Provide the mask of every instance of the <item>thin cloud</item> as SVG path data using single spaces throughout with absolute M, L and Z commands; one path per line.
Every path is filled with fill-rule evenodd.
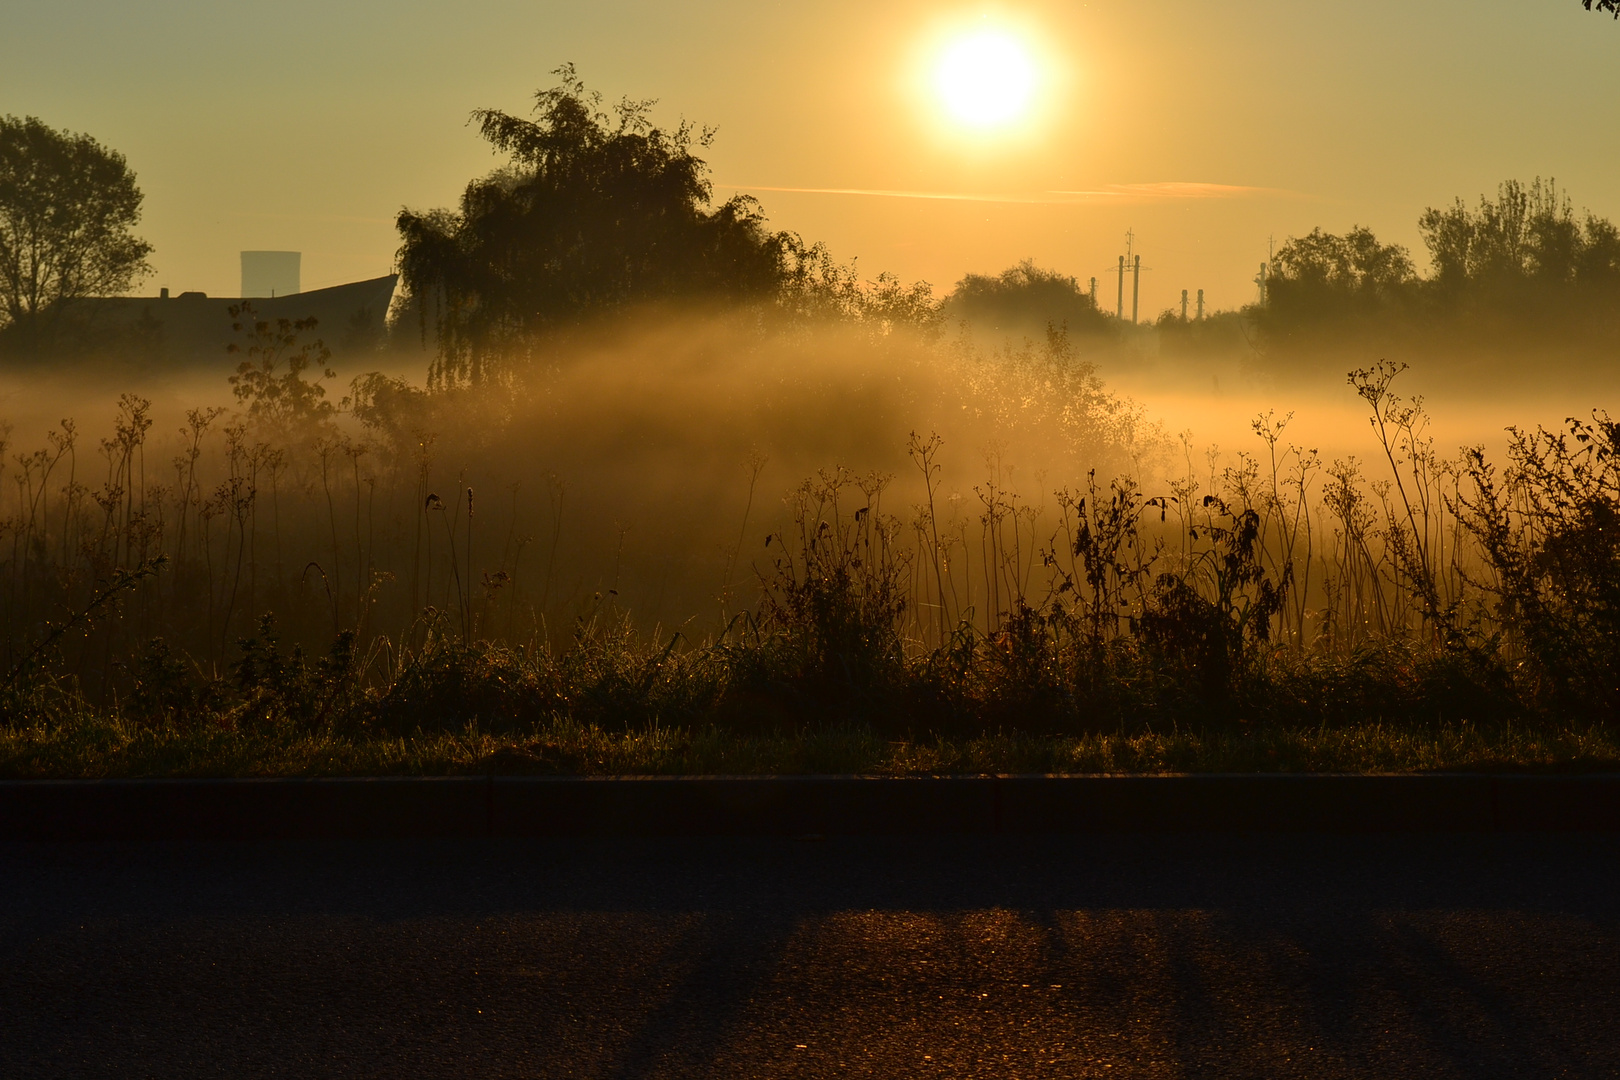
M 1097 190 L 1081 191 L 1054 191 L 1049 194 L 1087 198 L 1110 198 L 1127 199 L 1132 197 L 1157 200 L 1192 200 L 1260 197 L 1309 198 L 1306 194 L 1278 188 L 1198 182 L 1171 181 L 1167 182 L 1109 185 Z
M 1068 205 L 1099 201 L 1118 203 L 1190 200 L 1254 198 L 1258 197 L 1308 199 L 1309 195 L 1284 189 L 1199 182 L 1172 181 L 1168 182 L 1110 185 L 1088 190 L 1052 190 L 1036 192 L 947 192 L 895 189 L 831 188 L 761 185 L 720 184 L 715 186 L 731 190 L 930 200 L 1020 204 Z
M 761 185 L 719 184 L 715 186 L 731 190 L 816 194 L 933 200 L 1008 203 L 1016 202 L 1057 203 L 1069 200 L 1051 197 L 1056 193 L 982 193 L 936 192 L 912 190 L 802 187 Z

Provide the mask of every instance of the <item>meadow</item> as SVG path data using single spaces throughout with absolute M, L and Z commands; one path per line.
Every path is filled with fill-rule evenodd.
M 1604 415 L 1510 433 L 1499 448 L 1441 449 L 1400 365 L 1379 361 L 1351 374 L 1341 392 L 1368 420 L 1358 453 L 1319 453 L 1284 413 L 1252 417 L 1248 445 L 1224 452 L 1169 431 L 1102 377 L 1130 348 L 1053 328 L 1037 341 L 865 321 L 773 327 L 736 312 L 654 312 L 581 333 L 488 379 L 420 384 L 383 354 L 330 358 L 315 328 L 258 321 L 245 311 L 231 361 L 188 382 L 115 397 L 94 434 L 65 419 L 38 442 L 9 437 L 0 503 L 4 678 L 0 686 L 0 774 L 8 777 L 509 772 L 592 773 L 1319 771 L 1612 768 L 1619 759 L 1620 641 L 1620 430 Z M 86 405 L 49 400 L 44 381 L 17 398 L 34 416 Z

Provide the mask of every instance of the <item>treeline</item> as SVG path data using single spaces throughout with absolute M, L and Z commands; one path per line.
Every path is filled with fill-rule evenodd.
M 671 130 L 651 122 L 652 101 L 622 100 L 611 108 L 566 65 L 556 86 L 537 92 L 531 117 L 486 108 L 472 114 L 480 135 L 506 162 L 468 183 L 455 207 L 403 210 L 396 219 L 403 302 L 386 328 L 379 313 L 364 327 L 321 327 L 324 338 L 347 357 L 373 349 L 432 349 L 429 383 L 453 386 L 513 372 L 581 328 L 657 308 L 741 312 L 771 330 L 834 322 L 864 324 L 880 336 L 902 327 L 930 336 L 964 321 L 1013 338 L 1044 339 L 1048 325 L 1079 338 L 1113 329 L 1075 279 L 1024 262 L 995 275 L 968 274 L 942 299 L 928 282 L 905 282 L 889 272 L 870 277 L 853 261 L 836 260 L 825 245 L 770 226 L 761 203 L 744 194 L 717 203 L 703 151 L 716 134 L 683 121 Z M 151 246 L 134 234 L 143 197 L 123 156 L 85 136 L 10 117 L 0 119 L 0 354 L 13 361 L 92 357 L 159 362 L 166 331 L 149 313 L 105 298 L 128 292 L 150 273 Z
M 1473 208 L 1459 198 L 1448 207 L 1426 209 L 1417 222 L 1431 264 L 1428 275 L 1420 274 L 1405 246 L 1382 243 L 1371 229 L 1357 226 L 1340 236 L 1317 229 L 1282 245 L 1270 265 L 1264 301 L 1253 310 L 1262 358 L 1277 372 L 1337 367 L 1344 354 L 1388 349 L 1442 364 L 1499 360 L 1550 347 L 1565 355 L 1610 355 L 1620 340 L 1620 232 L 1612 222 L 1589 212 L 1578 215 L 1570 198 L 1552 180 L 1504 181 L 1494 199 L 1482 196 Z
M 942 300 L 928 282 L 907 283 L 886 272 L 868 280 L 857 267 L 791 231 L 772 229 L 758 200 L 741 194 L 715 205 L 707 164 L 695 152 L 710 145 L 714 132 L 683 122 L 671 131 L 654 126 L 648 115 L 653 102 L 624 100 L 609 110 L 568 65 L 556 86 L 537 93 L 533 119 L 489 109 L 473 114 L 482 137 L 509 159 L 503 167 L 468 184 L 457 208 L 401 212 L 398 264 L 419 324 L 435 339 L 432 382 L 478 381 L 553 344 L 578 326 L 655 305 L 751 311 L 775 327 L 831 321 L 866 323 L 881 335 L 901 326 L 931 334 L 963 320 L 1040 339 L 1050 324 L 1078 336 L 1107 330 L 1109 323 L 1075 279 L 1024 262 L 997 275 L 968 275 Z
M 695 153 L 710 144 L 715 132 L 683 123 L 669 131 L 650 121 L 651 101 L 622 100 L 608 111 L 569 65 L 564 67 L 558 85 L 537 93 L 533 119 L 488 109 L 473 114 L 482 137 L 509 159 L 503 167 L 468 184 L 457 208 L 400 212 L 398 266 L 423 330 L 431 329 L 437 349 L 429 380 L 437 383 L 477 382 L 531 356 L 577 326 L 653 305 L 751 310 L 780 325 L 829 318 L 870 322 L 882 332 L 900 324 L 932 326 L 939 307 L 927 282 L 906 285 L 887 273 L 870 282 L 821 246 L 786 230 L 772 230 L 757 199 L 741 194 L 715 205 L 707 163 Z

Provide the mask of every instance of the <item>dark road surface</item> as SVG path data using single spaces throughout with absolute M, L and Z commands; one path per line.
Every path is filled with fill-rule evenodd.
M 1614 1077 L 1620 1065 L 1620 837 L 1375 837 L 1268 837 L 862 839 L 0 846 L 0 1077 L 844 1077 Z

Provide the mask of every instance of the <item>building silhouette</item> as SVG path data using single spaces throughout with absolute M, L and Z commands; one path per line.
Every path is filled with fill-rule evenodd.
M 308 337 L 321 339 L 335 352 L 364 351 L 382 343 L 387 333 L 387 320 L 399 276 L 392 275 L 304 292 L 293 291 L 289 296 L 278 291 L 274 297 L 213 297 L 201 292 L 184 292 L 172 297 L 166 288 L 157 296 L 92 298 L 73 301 L 66 312 L 90 340 L 140 342 L 140 351 L 152 362 L 177 365 L 227 362 L 226 347 L 238 339 L 229 309 L 247 302 L 259 320 L 318 320 Z M 246 256 L 244 252 L 244 285 L 248 285 Z

